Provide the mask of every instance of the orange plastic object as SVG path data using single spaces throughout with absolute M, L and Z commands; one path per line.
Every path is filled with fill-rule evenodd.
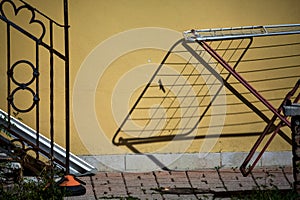
M 65 175 L 64 179 L 65 179 L 61 184 L 60 182 L 59 186 L 67 186 L 65 187 L 72 186 L 77 186 L 81 185 L 80 182 L 79 182 L 75 179 L 73 175 Z

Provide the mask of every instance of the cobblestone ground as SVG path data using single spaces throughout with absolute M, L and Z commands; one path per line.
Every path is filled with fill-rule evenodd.
M 231 195 L 241 195 L 252 190 L 266 189 L 271 188 L 277 188 L 280 190 L 288 190 L 292 189 L 293 179 L 292 168 L 288 167 L 274 167 L 270 168 L 256 168 L 248 177 L 243 177 L 238 169 L 219 169 L 191 171 L 159 171 L 142 173 L 112 172 L 100 172 L 94 176 L 88 177 L 80 177 L 86 184 L 87 193 L 83 196 L 73 197 L 66 197 L 65 200 L 110 199 L 155 199 L 159 200 L 188 199 L 231 199 Z

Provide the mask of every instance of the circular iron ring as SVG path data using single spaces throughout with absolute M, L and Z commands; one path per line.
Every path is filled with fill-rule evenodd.
M 27 87 L 23 88 L 24 87 L 16 87 L 18 88 L 14 89 L 8 99 L 8 100 L 12 106 L 16 111 L 24 113 L 27 112 L 31 111 L 35 106 L 35 105 L 39 100 L 39 98 L 31 88 Z M 19 91 L 20 90 L 26 90 L 28 91 L 32 94 L 33 98 L 33 102 L 31 106 L 26 109 L 21 109 L 16 106 L 14 102 L 14 97 L 15 93 Z
M 25 87 L 29 86 L 39 75 L 39 73 L 36 69 L 32 63 L 26 60 L 20 60 L 16 62 L 12 65 L 12 66 L 8 72 L 8 76 L 11 77 L 12 81 L 17 85 L 22 88 L 25 89 Z M 32 70 L 32 75 L 33 75 L 31 79 L 27 82 L 23 83 L 18 82 L 15 78 L 14 75 L 14 71 L 15 67 L 22 63 L 26 64 L 30 66 Z

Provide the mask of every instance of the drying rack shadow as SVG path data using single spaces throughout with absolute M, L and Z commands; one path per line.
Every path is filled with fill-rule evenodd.
M 167 53 L 144 89 L 136 100 L 113 136 L 112 143 L 118 146 L 125 146 L 134 153 L 143 154 L 138 148 L 145 144 L 190 140 L 204 140 L 208 138 L 226 138 L 259 137 L 264 131 L 266 124 L 270 124 L 265 134 L 271 134 L 277 127 L 276 121 L 272 121 L 269 110 L 263 107 L 259 100 L 254 98 L 250 92 L 242 88 L 242 84 L 236 80 L 232 73 L 225 70 L 220 62 L 201 46 L 201 43 L 190 42 L 183 39 L 176 42 Z M 285 95 L 293 88 L 293 84 L 299 79 L 300 66 L 298 62 L 300 56 L 295 49 L 300 47 L 297 37 L 286 36 L 287 40 L 276 40 L 258 38 L 256 44 L 253 37 L 237 38 L 222 40 L 214 40 L 206 43 L 222 57 L 224 61 L 232 66 L 233 70 L 247 78 L 248 83 L 257 86 L 259 94 L 267 96 L 269 102 L 278 106 L 283 100 Z M 290 133 L 285 130 L 279 129 L 278 134 L 282 139 L 291 145 Z M 212 127 L 219 131 L 206 133 Z M 233 123 L 224 122 L 225 115 Z M 272 83 L 282 81 L 280 87 Z M 154 159 L 149 158 L 160 166 L 160 162 Z M 220 119 L 220 123 L 216 120 L 210 124 L 210 120 Z M 270 93 L 281 94 L 275 97 Z M 259 128 L 253 130 L 250 126 Z M 214 113 L 213 108 L 219 111 Z M 234 109 L 225 110 L 229 107 Z M 240 131 L 230 131 L 236 129 Z

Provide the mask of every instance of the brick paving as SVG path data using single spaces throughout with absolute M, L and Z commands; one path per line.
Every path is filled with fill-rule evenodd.
M 278 188 L 280 190 L 290 190 L 294 181 L 291 167 L 274 167 L 270 168 L 256 168 L 248 177 L 243 177 L 238 169 L 206 169 L 194 171 L 159 171 L 140 173 L 118 172 L 100 172 L 94 176 L 88 177 L 80 177 L 80 179 L 86 183 L 86 194 L 82 196 L 72 197 L 66 197 L 65 200 L 122 199 L 155 199 L 159 200 L 186 199 L 231 199 L 230 195 L 253 190 L 254 189 Z

